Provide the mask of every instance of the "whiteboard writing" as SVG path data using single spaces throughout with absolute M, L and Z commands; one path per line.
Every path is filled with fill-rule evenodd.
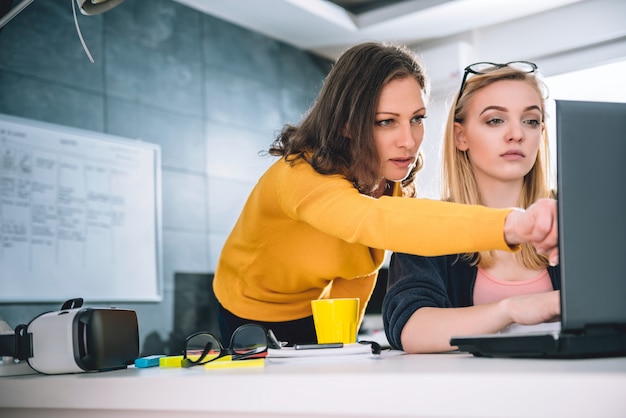
M 160 300 L 160 150 L 157 145 L 2 115 L 0 124 L 0 301 L 56 301 L 79 297 L 92 301 Z

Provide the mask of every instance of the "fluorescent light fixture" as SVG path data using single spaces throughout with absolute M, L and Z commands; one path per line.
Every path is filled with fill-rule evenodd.
M 125 0 L 76 0 L 78 6 L 80 11 L 84 15 L 95 15 L 103 13 L 115 7 Z

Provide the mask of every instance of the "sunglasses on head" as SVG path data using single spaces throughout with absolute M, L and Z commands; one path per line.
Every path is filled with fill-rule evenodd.
M 538 68 L 536 64 L 528 61 L 513 61 L 501 64 L 489 62 L 478 62 L 465 67 L 461 86 L 457 98 L 457 102 L 462 96 L 465 86 L 469 74 L 485 74 L 495 70 L 508 67 L 527 73 L 532 73 L 536 72 Z

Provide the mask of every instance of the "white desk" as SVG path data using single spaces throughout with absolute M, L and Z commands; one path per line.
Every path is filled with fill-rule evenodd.
M 542 417 L 626 417 L 626 358 L 575 360 L 541 360 L 476 358 L 466 354 L 441 354 L 437 355 L 403 355 L 375 360 L 369 359 L 353 362 L 268 364 L 262 369 L 205 370 L 200 367 L 185 369 L 130 369 L 106 372 L 48 376 L 36 375 L 0 378 L 0 416 L 13 418 L 28 417 L 223 417 L 284 417 L 305 416 L 350 417 Z

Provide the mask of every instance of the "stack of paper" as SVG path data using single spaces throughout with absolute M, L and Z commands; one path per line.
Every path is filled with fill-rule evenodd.
M 371 344 L 363 344 L 355 343 L 353 344 L 346 344 L 341 348 L 331 348 L 313 349 L 297 350 L 292 347 L 284 347 L 280 349 L 268 349 L 266 361 L 270 363 L 306 363 L 310 362 L 319 363 L 371 361 L 394 354 L 402 354 L 403 352 L 399 351 L 385 350 L 380 354 L 373 354 Z
M 332 348 L 306 349 L 298 350 L 293 347 L 283 347 L 279 349 L 268 349 L 268 353 L 267 358 L 300 358 L 337 356 L 352 355 L 365 355 L 372 354 L 372 347 L 368 344 L 363 344 L 356 343 L 352 344 L 346 344 L 340 348 Z

